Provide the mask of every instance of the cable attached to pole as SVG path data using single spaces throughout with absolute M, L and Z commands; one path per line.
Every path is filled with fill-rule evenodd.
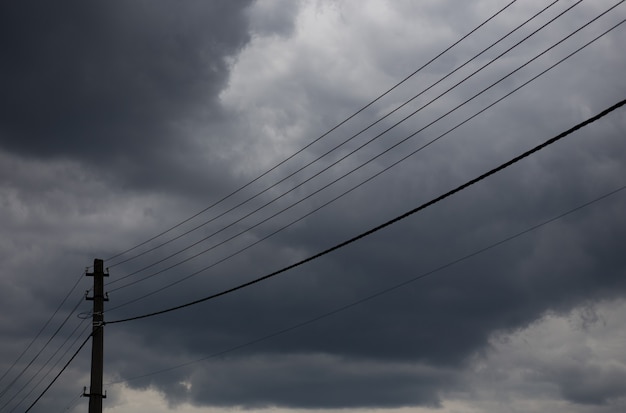
M 187 303 L 162 310 L 137 316 L 107 322 L 107 324 L 115 324 L 147 318 L 171 312 L 195 305 L 239 290 L 276 276 L 335 251 L 381 230 L 406 218 L 451 196 L 489 177 L 556 142 L 586 126 L 600 119 L 626 104 L 626 98 L 595 115 L 552 138 L 471 180 L 405 213 L 362 233 L 314 255 L 266 275 L 223 291 Z

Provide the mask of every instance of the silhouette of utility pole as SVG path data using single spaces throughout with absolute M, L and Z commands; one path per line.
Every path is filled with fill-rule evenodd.
M 86 394 L 86 387 L 82 395 L 89 398 L 89 413 L 102 413 L 102 400 L 106 395 L 103 391 L 103 335 L 104 319 L 103 315 L 104 309 L 104 301 L 108 301 L 108 297 L 104 293 L 104 277 L 109 275 L 104 273 L 103 264 L 103 259 L 94 259 L 94 272 L 85 274 L 94 278 L 93 296 L 85 299 L 93 301 L 92 351 L 90 392 Z

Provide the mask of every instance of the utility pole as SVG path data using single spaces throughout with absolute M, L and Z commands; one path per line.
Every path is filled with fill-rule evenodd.
M 102 413 L 102 400 L 106 395 L 103 391 L 103 349 L 104 339 L 103 335 L 104 319 L 103 315 L 104 311 L 104 301 L 108 301 L 108 297 L 104 293 L 104 277 L 109 275 L 104 273 L 103 263 L 103 259 L 94 259 L 94 272 L 85 274 L 94 278 L 93 296 L 85 299 L 93 301 L 92 351 L 91 368 L 91 380 L 89 393 L 86 393 L 86 387 L 82 395 L 89 398 L 89 413 Z

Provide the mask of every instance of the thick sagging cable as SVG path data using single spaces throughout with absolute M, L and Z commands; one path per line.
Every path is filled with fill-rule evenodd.
M 243 190 L 303 152 L 322 139 L 367 109 L 406 82 L 460 43 L 480 29 L 485 25 L 503 12 L 518 0 L 513 0 L 493 14 L 465 35 L 456 41 L 441 52 L 383 93 L 341 122 L 319 137 L 315 139 L 299 150 L 239 188 L 190 217 L 167 229 L 149 239 L 108 258 L 104 261 L 110 261 L 128 253 L 170 232 L 215 207 Z M 107 265 L 107 267 L 111 268 L 136 257 L 141 255 L 138 255 L 127 260 Z
M 583 209 L 618 193 L 626 189 L 626 184 L 611 191 L 532 226 L 451 261 L 399 283 L 378 291 L 345 305 L 293 325 L 246 342 L 220 351 L 201 358 L 140 375 L 108 382 L 107 385 L 112 385 L 125 383 L 143 378 L 161 374 L 211 359 L 221 357 L 227 354 L 268 340 L 314 323 L 332 316 L 406 286 L 435 274 L 502 245 Z
M 582 128 L 602 118 L 626 104 L 626 99 L 615 104 L 596 115 L 580 123 L 556 136 L 473 179 L 403 214 L 347 240 L 314 255 L 269 274 L 212 295 L 180 305 L 158 311 L 132 317 L 110 321 L 105 324 L 117 324 L 156 316 L 186 308 L 200 303 L 226 295 L 274 277 L 342 248 L 398 222 L 447 198 L 505 169 L 527 157 L 564 138 Z
M 481 114 L 512 94 L 579 52 L 623 23 L 622 21 L 568 55 L 551 66 L 486 107 L 459 124 L 433 139 L 369 178 L 310 212 L 251 244 L 204 268 L 156 290 L 130 301 L 109 309 L 111 311 L 141 300 L 173 286 L 233 257 L 290 226 L 340 198 L 407 159 Z M 252 227 L 254 228 L 324 189 L 382 155 L 401 143 L 412 137 L 434 123 L 477 97 L 481 94 L 490 89 L 558 45 L 600 17 L 598 15 L 594 20 L 590 21 L 524 64 L 465 101 L 439 118 L 412 134 L 384 152 L 375 156 L 364 164 L 331 182 L 293 205 L 282 210 Z M 157 272 L 128 285 L 141 281 L 168 270 L 180 264 L 178 263 Z M 186 259 L 188 261 L 207 251 L 206 250 Z M 226 242 L 244 232 L 240 232 L 221 243 Z
M 265 240 L 309 216 L 370 181 L 394 167 L 417 153 L 428 146 L 462 126 L 522 88 L 573 56 L 585 48 L 625 22 L 625 20 L 623 20 L 595 38 L 560 60 L 489 105 L 447 131 L 408 154 L 362 182 L 336 197 L 328 201 L 299 218 L 243 248 L 221 259 L 214 263 L 188 275 L 180 279 L 125 303 L 119 305 L 108 310 L 112 311 L 144 299 L 180 283 L 205 271 L 216 266 Z

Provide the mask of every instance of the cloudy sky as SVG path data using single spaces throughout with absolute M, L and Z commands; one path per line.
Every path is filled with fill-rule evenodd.
M 23 412 L 33 403 L 89 335 L 91 302 L 83 299 L 92 282 L 84 270 L 98 257 L 108 266 L 104 366 L 107 412 L 312 412 L 380 413 L 431 412 L 623 412 L 626 408 L 626 177 L 626 111 L 623 107 L 495 175 L 371 235 L 262 282 L 180 310 L 138 320 L 113 323 L 197 300 L 290 266 L 428 202 L 626 98 L 625 5 L 619 1 L 455 0 L 389 1 L 378 0 L 314 1 L 265 0 L 85 2 L 7 1 L 0 4 L 0 306 L 0 412 Z M 90 342 L 30 411 L 35 412 L 83 412 L 88 399 L 78 397 L 89 383 Z

